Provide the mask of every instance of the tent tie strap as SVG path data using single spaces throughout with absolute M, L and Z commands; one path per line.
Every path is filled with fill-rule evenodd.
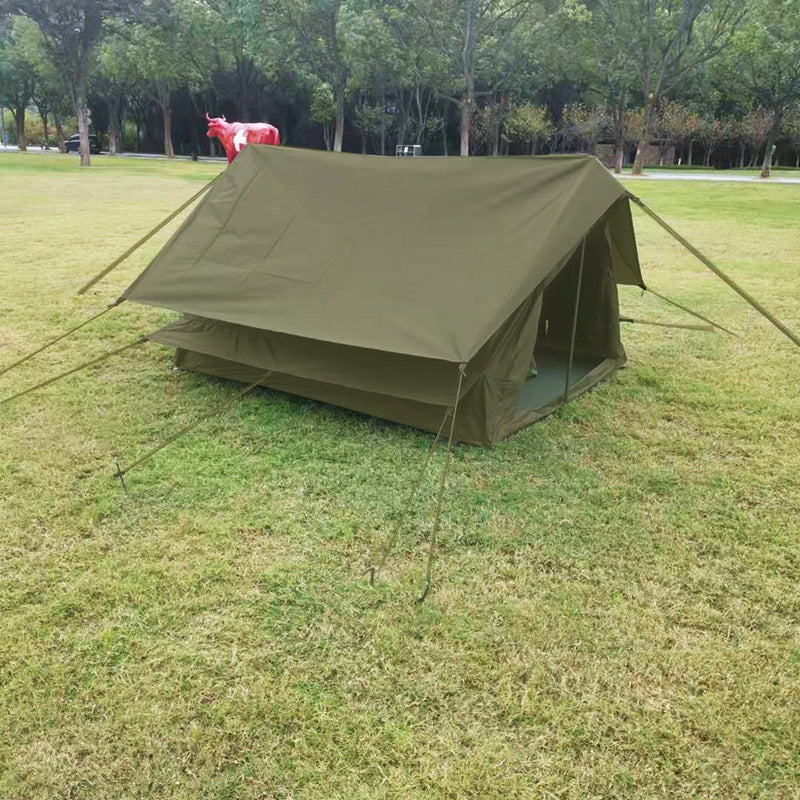
M 463 380 L 466 374 L 465 370 L 466 364 L 459 364 L 459 378 L 457 390 L 452 412 L 444 466 L 442 472 L 437 499 L 433 527 L 430 537 L 423 592 L 415 599 L 415 604 L 421 604 L 427 598 L 432 582 L 432 568 L 437 537 L 440 525 L 442 502 L 450 465 L 453 436 Z
M 702 315 L 675 301 L 660 294 L 651 288 L 647 286 L 644 290 L 665 302 L 705 322 L 709 325 L 730 335 L 738 338 L 738 334 L 732 331 Z
M 365 572 L 369 573 L 370 586 L 374 586 L 375 577 L 386 565 L 400 532 L 401 528 L 421 483 L 435 449 L 440 438 L 446 422 L 451 412 L 448 407 L 434 439 L 429 448 L 425 459 L 419 471 L 414 485 L 407 499 L 399 518 L 396 523 L 378 564 L 369 566 Z
M 251 391 L 270 375 L 273 371 L 269 370 L 262 374 L 253 382 L 233 396 L 217 406 L 194 422 L 186 426 L 176 433 L 125 468 L 120 468 L 120 463 L 116 463 L 115 477 L 119 478 L 126 492 L 127 488 L 124 481 L 124 476 L 134 468 L 148 460 L 166 447 L 192 430 L 211 417 L 215 415 Z
M 369 573 L 370 584 L 374 585 L 375 576 L 381 571 L 387 562 L 398 537 L 400 531 L 441 436 L 448 418 L 451 420 L 445 461 L 440 482 L 432 531 L 429 543 L 424 589 L 414 603 L 419 604 L 425 600 L 431 586 L 432 568 L 435 544 L 440 524 L 442 501 L 449 467 L 455 423 L 463 381 L 466 376 L 466 364 L 462 362 L 459 366 L 459 378 L 454 405 L 446 410 L 441 423 L 419 471 L 415 482 L 378 564 L 369 567 L 364 571 Z
M 0 370 L 0 376 L 21 365 L 40 353 L 66 338 L 80 329 L 99 318 L 123 302 L 125 298 L 119 298 L 99 312 L 93 315 L 79 324 L 41 346 L 37 349 L 29 353 L 17 361 Z
M 225 171 L 222 171 L 174 211 L 142 237 L 118 257 L 80 288 L 77 293 L 81 295 L 85 293 L 131 255 L 140 247 L 190 205 L 213 185 Z
M 133 342 L 111 351 L 45 381 L 15 394 L 0 401 L 0 405 L 2 405 L 53 383 L 61 379 L 69 376 L 81 370 L 110 358 L 147 341 L 149 337 L 143 336 L 137 339 Z
M 796 345 L 800 348 L 800 338 L 787 327 L 745 290 L 741 287 L 706 256 L 675 230 L 662 218 L 651 209 L 638 197 L 629 192 L 628 197 L 701 262 L 785 335 Z

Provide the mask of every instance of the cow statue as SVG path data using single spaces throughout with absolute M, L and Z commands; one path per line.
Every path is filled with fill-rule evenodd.
M 206 113 L 208 124 L 207 137 L 212 138 L 217 137 L 224 147 L 229 165 L 246 144 L 253 143 L 273 145 L 280 145 L 280 135 L 278 129 L 269 123 L 251 123 L 227 122 L 224 116 L 213 118 Z

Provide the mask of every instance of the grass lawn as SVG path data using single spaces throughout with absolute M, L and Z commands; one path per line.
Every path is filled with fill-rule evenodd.
M 112 476 L 112 462 L 127 463 L 239 390 L 227 382 L 171 370 L 169 349 L 148 344 L 0 409 L 0 798 L 546 798 L 799 798 L 800 775 L 800 352 L 637 210 L 634 214 L 648 284 L 739 332 L 740 337 L 625 325 L 630 366 L 575 403 L 490 450 L 456 445 L 431 595 L 421 607 L 410 602 L 420 585 L 441 453 L 437 454 L 393 559 L 375 589 L 360 575 L 367 554 L 388 536 L 432 436 L 266 389 L 253 392 L 130 474 L 127 496 Z M 105 306 L 130 282 L 167 237 L 162 233 L 84 298 L 76 288 L 213 176 L 219 165 L 97 158 L 82 172 L 71 158 L 0 154 L 0 367 Z M 776 185 L 638 182 L 633 189 L 796 331 L 800 326 L 800 187 Z M 127 304 L 0 380 L 0 398 L 151 331 L 171 314 Z M 623 289 L 622 312 L 643 319 L 695 322 L 646 293 Z

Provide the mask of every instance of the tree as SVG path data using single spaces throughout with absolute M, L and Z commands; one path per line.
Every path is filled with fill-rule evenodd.
M 760 107 L 754 111 L 748 113 L 744 118 L 741 125 L 742 131 L 752 149 L 750 165 L 754 166 L 756 162 L 761 148 L 768 139 L 773 126 L 773 113 L 762 107 Z
M 792 145 L 795 153 L 795 167 L 800 169 L 800 104 L 798 104 L 785 116 L 783 132 Z
M 503 125 L 503 136 L 510 141 L 518 141 L 523 143 L 531 154 L 535 154 L 538 141 L 549 138 L 555 131 L 555 127 L 550 119 L 548 110 L 545 106 L 524 105 L 512 107 L 505 119 Z
M 703 120 L 703 124 L 697 134 L 704 147 L 704 166 L 709 167 L 714 153 L 720 144 L 725 141 L 729 134 L 729 129 L 724 120 L 716 117 L 709 117 Z
M 137 9 L 138 0 L 34 0 L 11 0 L 12 8 L 37 23 L 42 34 L 45 52 L 58 70 L 64 75 L 78 123 L 82 166 L 90 166 L 87 97 L 87 84 L 96 46 L 107 30 L 112 18 L 132 15 Z
M 169 159 L 175 155 L 172 137 L 172 96 L 175 89 L 187 79 L 188 65 L 181 52 L 179 22 L 171 15 L 162 19 L 159 24 L 142 24 L 135 26 L 128 36 L 132 64 L 131 71 L 136 71 L 140 81 L 156 104 L 161 114 L 163 126 L 163 141 L 164 153 Z
M 26 28 L 29 23 L 25 18 L 8 16 L 0 20 L 0 105 L 5 105 L 9 107 L 14 118 L 18 148 L 23 151 L 27 148 L 25 132 L 25 120 L 26 110 L 32 98 L 35 85 L 35 69 L 29 58 L 29 49 L 25 45 Z
M 420 0 L 411 6 L 422 18 L 429 43 L 448 57 L 451 74 L 451 85 L 440 89 L 440 94 L 458 107 L 460 114 L 460 154 L 467 157 L 470 152 L 470 133 L 478 96 L 496 96 L 498 90 L 514 71 L 505 55 L 515 46 L 513 37 L 517 29 L 529 15 L 534 5 L 533 0 L 512 0 L 505 2 L 498 0 Z M 479 88 L 485 77 L 492 77 L 491 81 Z M 505 66 L 498 75 L 497 64 L 504 62 Z
M 138 73 L 138 69 L 131 59 L 132 51 L 129 42 L 119 35 L 113 35 L 106 38 L 100 45 L 98 55 L 98 69 L 93 81 L 93 89 L 106 103 L 108 114 L 109 153 L 114 156 L 119 152 L 123 133 L 123 122 L 125 109 L 133 80 Z
M 736 0 L 613 0 L 598 0 L 598 11 L 603 14 L 616 40 L 617 47 L 626 49 L 634 59 L 645 107 L 643 135 L 638 144 L 633 170 L 633 174 L 641 174 L 645 156 L 656 125 L 657 110 L 666 92 L 676 89 L 686 75 L 717 55 L 725 48 L 745 15 L 747 6 Z
M 296 58 L 305 64 L 320 83 L 327 84 L 332 90 L 334 102 L 334 131 L 332 147 L 335 152 L 341 152 L 344 130 L 346 92 L 351 71 L 347 58 L 347 28 L 354 15 L 354 10 L 342 0 L 279 0 L 276 7 L 277 23 L 294 38 Z
M 766 135 L 761 177 L 767 179 L 770 175 L 773 145 L 779 137 L 785 117 L 800 99 L 800 0 L 759 0 L 753 7 L 750 18 L 734 38 L 733 46 L 726 56 L 724 64 L 729 80 L 738 85 L 749 94 L 754 104 L 771 113 L 771 124 Z
M 322 125 L 324 142 L 327 150 L 331 150 L 333 146 L 331 124 L 336 122 L 336 104 L 332 87 L 328 84 L 319 82 L 312 91 L 310 110 L 310 120 Z

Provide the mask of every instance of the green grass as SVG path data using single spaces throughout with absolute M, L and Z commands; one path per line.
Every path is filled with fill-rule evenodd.
M 738 337 L 625 325 L 630 366 L 567 408 L 490 450 L 456 445 L 432 594 L 416 607 L 441 452 L 381 582 L 371 589 L 361 573 L 368 553 L 386 539 L 431 439 L 427 434 L 268 390 L 255 391 L 130 474 L 127 496 L 111 476 L 113 461 L 128 462 L 238 390 L 226 382 L 171 370 L 169 350 L 148 344 L 0 409 L 0 798 L 687 798 L 800 798 L 800 352 L 637 211 L 636 224 L 647 283 L 741 333 Z M 98 159 L 82 172 L 71 158 L 0 155 L 2 254 L 0 265 L 0 367 L 113 300 L 165 240 L 166 231 L 84 298 L 74 294 L 81 283 L 184 200 L 218 165 Z M 636 191 L 796 331 L 800 326 L 800 191 L 790 185 L 636 183 Z M 154 329 L 171 314 L 126 304 L 0 381 L 2 397 Z M 646 294 L 623 288 L 622 311 L 644 319 L 692 321 Z

